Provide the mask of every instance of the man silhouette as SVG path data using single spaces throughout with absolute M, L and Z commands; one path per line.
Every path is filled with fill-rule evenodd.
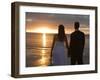
M 74 25 L 75 31 L 71 33 L 71 37 L 69 49 L 69 55 L 71 58 L 71 64 L 74 65 L 76 64 L 77 61 L 77 64 L 83 64 L 83 53 L 85 41 L 85 37 L 84 33 L 79 30 L 80 25 L 79 22 L 75 22 Z

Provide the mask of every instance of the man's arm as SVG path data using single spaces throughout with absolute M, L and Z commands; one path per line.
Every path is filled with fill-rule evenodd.
M 85 42 L 85 34 L 83 32 L 83 48 L 84 50 Z

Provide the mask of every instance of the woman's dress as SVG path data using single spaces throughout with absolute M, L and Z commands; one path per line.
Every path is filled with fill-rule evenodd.
M 52 53 L 52 64 L 55 65 L 66 65 L 70 64 L 70 60 L 68 56 L 67 49 L 65 46 L 63 40 L 62 42 L 60 41 L 56 41 L 54 45 L 54 47 Z

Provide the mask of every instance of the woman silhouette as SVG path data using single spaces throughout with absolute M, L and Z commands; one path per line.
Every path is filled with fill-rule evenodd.
M 69 61 L 67 55 L 68 57 L 67 49 L 68 51 L 68 43 L 67 38 L 65 34 L 64 26 L 63 25 L 59 25 L 58 28 L 58 34 L 54 36 L 53 44 L 52 47 L 51 51 L 52 53 L 52 57 L 51 55 L 52 59 L 52 65 L 64 65 L 69 64 Z

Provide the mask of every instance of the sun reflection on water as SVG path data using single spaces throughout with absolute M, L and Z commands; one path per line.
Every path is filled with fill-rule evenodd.
M 46 48 L 46 44 L 47 46 L 46 41 L 46 33 L 44 33 L 46 32 L 42 33 L 42 50 L 41 48 L 39 54 L 40 58 L 35 61 L 36 62 L 32 61 L 34 62 L 33 65 L 40 66 L 48 66 L 50 63 L 50 59 L 49 61 L 50 57 L 50 54 L 48 50 L 48 48 Z
M 46 54 L 45 49 L 42 49 L 41 57 L 40 62 L 41 66 L 46 66 L 46 59 L 45 54 L 45 52 Z M 43 33 L 42 41 L 43 47 L 43 48 L 46 47 L 46 33 Z
M 43 47 L 46 47 L 46 35 L 47 34 L 43 33 L 43 40 L 42 38 L 43 43 Z
M 46 66 L 47 62 L 46 53 L 45 49 L 42 49 L 41 57 L 40 62 L 41 66 Z
M 41 65 L 42 66 L 46 66 L 46 59 L 43 55 L 40 61 Z
M 46 53 L 45 49 L 42 49 L 42 55 Z

